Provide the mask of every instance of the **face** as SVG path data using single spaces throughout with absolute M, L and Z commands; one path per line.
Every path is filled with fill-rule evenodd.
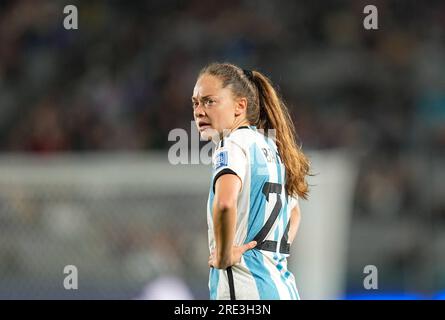
M 198 79 L 194 88 L 192 99 L 194 118 L 202 139 L 217 141 L 224 130 L 230 130 L 234 128 L 245 113 L 245 109 L 246 99 L 235 99 L 229 87 L 222 88 L 222 81 L 216 77 L 208 74 L 204 74 Z

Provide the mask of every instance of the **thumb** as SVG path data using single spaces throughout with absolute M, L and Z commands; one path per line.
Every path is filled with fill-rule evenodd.
M 256 248 L 254 247 L 258 244 L 257 243 L 256 241 L 252 241 L 248 243 L 243 246 L 243 250 L 244 248 L 243 252 L 244 252 L 251 249 Z

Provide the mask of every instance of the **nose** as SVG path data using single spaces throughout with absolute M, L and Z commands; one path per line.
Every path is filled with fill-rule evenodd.
M 199 103 L 197 107 L 194 110 L 195 117 L 201 117 L 205 115 L 204 109 L 201 103 Z

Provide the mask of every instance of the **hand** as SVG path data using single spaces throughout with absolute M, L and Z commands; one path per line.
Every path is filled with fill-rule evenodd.
M 241 262 L 241 258 L 244 253 L 249 250 L 253 249 L 257 245 L 257 241 L 252 241 L 248 243 L 241 246 L 233 246 L 232 248 L 232 252 L 231 256 L 227 261 L 225 264 L 223 261 L 218 261 L 217 256 L 215 248 L 210 255 L 208 261 L 208 265 L 209 267 L 213 267 L 219 269 L 226 269 L 226 268 L 239 263 Z

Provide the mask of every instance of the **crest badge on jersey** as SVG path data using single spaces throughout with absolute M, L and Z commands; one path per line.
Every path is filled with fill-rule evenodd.
M 215 163 L 214 165 L 214 169 L 217 170 L 222 167 L 228 165 L 228 152 L 226 151 L 221 151 L 216 157 Z

